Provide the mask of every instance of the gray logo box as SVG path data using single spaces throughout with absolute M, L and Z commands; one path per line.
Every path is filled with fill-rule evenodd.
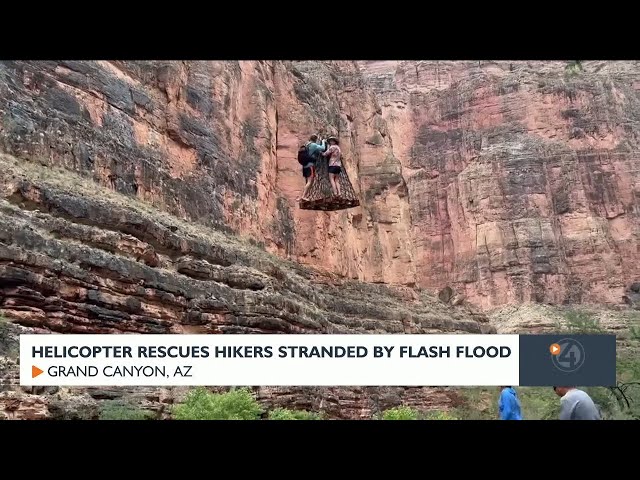
M 558 334 L 550 335 L 519 335 L 519 386 L 616 386 L 616 335 Z M 560 348 L 556 355 L 551 353 L 551 347 L 556 343 Z

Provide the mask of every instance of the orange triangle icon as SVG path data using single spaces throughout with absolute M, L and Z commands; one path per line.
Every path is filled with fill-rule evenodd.
M 32 378 L 34 378 L 38 376 L 43 373 L 45 372 L 33 364 L 32 366 Z

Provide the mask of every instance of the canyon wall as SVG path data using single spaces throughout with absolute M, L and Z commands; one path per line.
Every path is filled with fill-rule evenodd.
M 420 286 L 438 288 L 448 283 L 479 307 L 525 302 L 574 303 L 587 302 L 613 304 L 634 303 L 634 283 L 640 276 L 640 63 L 636 62 L 481 62 L 408 61 L 404 62 L 361 62 L 361 68 L 377 95 L 408 192 L 416 281 Z
M 496 333 L 496 328 L 476 309 L 521 302 L 640 304 L 640 164 L 638 157 L 640 66 L 637 62 L 492 62 L 73 61 L 0 61 L 0 313 L 11 322 L 0 322 L 0 412 L 7 418 L 68 418 L 70 414 L 95 419 L 100 401 L 130 397 L 163 417 L 184 392 L 179 389 L 21 389 L 17 383 L 16 335 L 21 332 L 56 333 Z M 386 407 L 405 404 L 423 409 L 446 408 L 457 402 L 455 390 L 420 388 L 366 389 L 361 388 L 255 389 L 263 404 L 322 410 L 332 418 L 366 418 Z M 310 133 L 336 134 L 340 139 L 347 172 L 362 204 L 357 208 L 333 212 L 299 210 L 295 201 L 304 185 L 295 151 Z
M 0 418 L 97 418 L 100 402 L 123 398 L 167 418 L 171 404 L 181 399 L 186 389 L 132 388 L 63 389 L 19 386 L 18 333 L 203 334 L 308 333 L 496 333 L 486 317 L 461 305 L 451 306 L 413 289 L 363 283 L 325 274 L 279 258 L 250 243 L 208 227 L 181 220 L 66 170 L 0 154 L 0 316 L 0 366 Z M 457 399 L 455 391 L 439 388 L 256 388 L 257 396 L 267 406 L 286 406 L 321 411 L 330 418 L 367 418 L 385 408 L 405 403 L 424 409 L 445 408 Z
M 524 301 L 621 303 L 640 276 L 638 202 L 640 186 L 637 156 L 640 72 L 636 62 L 586 62 L 568 71 L 566 62 L 459 62 L 105 61 L 0 62 L 0 150 L 19 158 L 72 172 L 194 224 L 212 227 L 247 239 L 286 259 L 359 281 L 423 287 L 433 291 L 450 286 L 481 308 Z M 339 135 L 347 171 L 362 204 L 357 208 L 333 212 L 300 211 L 295 201 L 303 185 L 295 149 L 312 131 Z
M 0 62 L 0 151 L 76 172 L 111 189 L 146 202 L 186 220 L 248 237 L 278 255 L 364 281 L 411 284 L 415 275 L 410 248 L 410 223 L 406 189 L 373 93 L 365 89 L 354 62 L 286 62 L 248 61 L 130 62 L 40 61 L 36 62 Z M 339 135 L 346 158 L 346 169 L 359 195 L 368 198 L 361 208 L 330 213 L 301 211 L 295 201 L 304 184 L 296 154 L 298 146 L 317 131 Z
M 9 320 L 0 322 L 0 418 L 97 418 L 101 402 L 122 398 L 166 418 L 171 404 L 183 397 L 184 389 L 32 389 L 19 387 L 15 346 L 19 332 L 61 333 L 365 333 L 495 332 L 485 318 L 461 306 L 446 306 L 425 292 L 412 290 L 414 279 L 406 189 L 372 90 L 365 89 L 355 62 L 218 62 L 20 61 L 0 63 L 0 315 Z M 255 388 L 259 399 L 267 406 L 290 406 L 324 412 L 330 418 L 367 418 L 384 408 L 407 403 L 422 409 L 445 408 L 457 398 L 449 389 Z M 299 210 L 295 201 L 304 184 L 296 157 L 297 146 L 318 131 L 340 136 L 348 173 L 358 194 L 367 198 L 360 208 L 329 213 Z M 400 284 L 392 290 L 376 283 Z

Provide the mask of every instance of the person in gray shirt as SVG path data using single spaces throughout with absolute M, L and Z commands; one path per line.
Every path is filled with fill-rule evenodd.
M 560 420 L 602 420 L 599 410 L 589 395 L 585 392 L 575 387 L 566 387 L 554 386 L 553 388 L 556 394 L 561 397 L 561 409 L 559 417 Z

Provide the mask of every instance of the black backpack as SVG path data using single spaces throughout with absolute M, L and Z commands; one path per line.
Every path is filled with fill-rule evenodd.
M 297 156 L 299 164 L 303 166 L 308 164 L 314 162 L 314 159 L 310 156 L 308 152 L 307 145 L 302 145 L 298 151 L 298 155 Z

